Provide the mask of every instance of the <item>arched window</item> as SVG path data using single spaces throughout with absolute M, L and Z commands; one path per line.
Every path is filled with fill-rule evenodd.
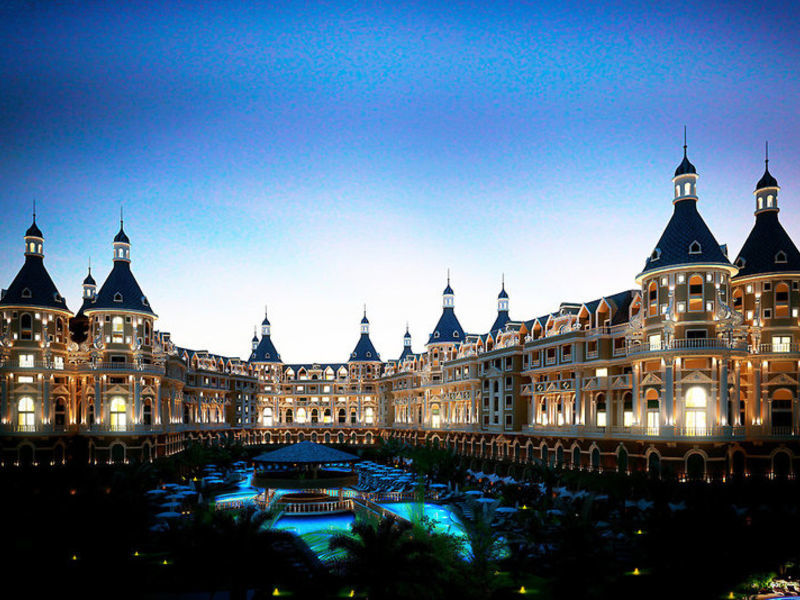
M 319 422 L 319 416 L 318 409 L 314 408 L 311 411 L 310 415 L 311 423 L 315 424 Z
M 772 196 L 771 194 L 767 196 L 767 207 L 772 207 L 773 205 L 773 194 Z
M 785 389 L 778 389 L 772 394 L 771 409 L 771 420 L 772 432 L 775 434 L 791 434 L 792 430 L 792 402 L 793 398 L 791 390 Z
M 341 424 L 345 424 L 346 422 L 346 413 L 344 409 L 339 409 L 337 416 L 338 423 Z
M 151 327 L 149 321 L 145 321 L 144 326 L 144 345 L 150 345 L 151 329 Z
M 632 427 L 634 418 L 633 409 L 633 395 L 629 392 L 625 392 L 623 395 L 623 426 L 628 427 Z
M 148 426 L 152 425 L 152 411 L 153 413 L 152 405 L 152 401 L 149 399 L 145 399 L 143 407 L 143 411 L 142 420 L 143 424 Z
M 699 242 L 695 240 L 690 244 L 689 249 L 689 254 L 699 254 L 702 252 L 702 248 L 700 243 Z
M 704 435 L 706 432 L 706 421 L 707 393 L 705 388 L 698 386 L 693 386 L 687 390 L 685 398 L 685 423 L 688 435 Z
M 599 427 L 603 427 L 607 426 L 607 420 L 606 403 L 604 394 L 598 394 L 596 397 L 596 425 Z
M 124 321 L 123 317 L 119 316 L 112 317 L 112 342 L 117 343 L 122 343 L 124 340 Z
M 350 411 L 350 423 L 352 424 L 356 424 L 357 422 L 357 412 L 355 408 L 351 408 Z
M 658 435 L 660 422 L 660 405 L 658 391 L 650 387 L 645 394 L 646 405 L 647 404 L 646 410 L 647 434 L 650 435 Z
M 127 420 L 126 407 L 126 401 L 121 397 L 117 396 L 117 397 L 112 398 L 110 406 L 110 427 L 112 431 L 122 431 L 126 429 Z
M 374 422 L 374 409 L 371 407 L 367 407 L 365 410 L 365 423 L 368 424 L 373 424 Z
M 733 308 L 738 311 L 741 311 L 743 307 L 743 293 L 742 288 L 736 288 L 733 292 L 732 296 L 733 304 Z
M 20 317 L 20 340 L 32 340 L 33 338 L 32 332 L 33 326 L 33 321 L 32 316 L 28 313 L 23 313 Z
M 263 411 L 263 417 L 262 421 L 264 426 L 273 426 L 273 409 L 270 407 L 265 407 Z
M 64 427 L 66 424 L 66 406 L 64 398 L 58 398 L 55 403 L 55 408 L 54 423 L 56 427 Z
M 34 431 L 35 427 L 34 401 L 29 397 L 22 397 L 18 403 L 18 429 L 21 431 Z
M 785 283 L 779 283 L 775 288 L 774 294 L 775 296 L 775 317 L 789 317 L 789 286 Z
M 299 424 L 304 424 L 306 421 L 306 409 L 302 407 L 298 407 L 296 411 L 296 422 Z
M 433 404 L 431 407 L 431 426 L 434 428 L 440 428 L 441 424 L 440 406 L 437 404 Z
M 703 311 L 703 278 L 699 275 L 694 275 L 689 278 L 688 289 L 688 300 L 689 298 L 688 307 L 689 305 L 688 311 Z
M 60 343 L 64 342 L 63 336 L 64 330 L 64 326 L 62 318 L 57 318 L 55 325 L 56 332 L 55 336 L 56 342 Z
M 291 408 L 287 409 L 286 409 L 285 413 L 284 422 L 290 425 L 293 421 L 293 412 Z
M 658 315 L 658 288 L 657 283 L 654 279 L 648 287 L 648 316 L 652 317 Z
M 690 182 L 686 182 L 684 185 L 684 195 L 689 195 L 691 191 L 691 186 Z

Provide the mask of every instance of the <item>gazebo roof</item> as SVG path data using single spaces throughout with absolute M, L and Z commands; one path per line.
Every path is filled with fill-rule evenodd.
M 264 463 L 287 464 L 325 464 L 345 462 L 353 462 L 361 459 L 357 456 L 319 444 L 311 442 L 301 442 L 273 451 L 264 453 L 253 458 L 253 462 Z

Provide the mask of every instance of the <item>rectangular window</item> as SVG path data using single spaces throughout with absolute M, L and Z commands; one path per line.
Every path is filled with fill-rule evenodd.
M 791 352 L 791 336 L 772 336 L 772 352 Z
M 763 311 L 763 315 L 764 319 L 769 319 L 772 317 L 772 313 L 771 309 L 767 308 L 766 307 Z
M 64 361 L 63 357 L 54 357 L 54 366 L 56 369 L 63 370 L 64 368 Z
M 34 366 L 34 354 L 19 354 L 19 366 L 28 368 Z
M 763 287 L 763 291 L 771 291 L 772 287 L 771 282 L 764 282 Z
M 20 383 L 33 383 L 35 379 L 31 376 L 18 376 L 17 378 L 17 382 Z
M 659 411 L 655 410 L 649 410 L 647 413 L 647 431 L 648 435 L 657 435 L 659 430 Z
M 648 338 L 649 347 L 650 351 L 658 351 L 662 349 L 661 338 L 661 334 L 652 334 Z
M 597 415 L 597 426 L 600 427 L 605 427 L 606 425 L 606 412 L 603 410 L 602 412 L 598 412 Z

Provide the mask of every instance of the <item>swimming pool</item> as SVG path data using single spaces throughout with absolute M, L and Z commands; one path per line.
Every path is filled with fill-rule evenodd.
M 423 512 L 424 516 L 430 519 L 434 526 L 434 530 L 441 533 L 446 533 L 461 538 L 466 537 L 463 529 L 457 518 L 447 507 L 431 503 L 424 503 L 423 507 Z M 420 504 L 413 502 L 391 502 L 389 503 L 379 503 L 380 506 L 405 519 L 413 522 L 419 515 Z
M 319 515 L 283 516 L 275 523 L 275 528 L 293 532 L 301 538 L 319 558 L 323 562 L 327 563 L 344 557 L 344 550 L 331 550 L 329 546 L 330 539 L 335 535 L 342 533 L 349 533 L 355 520 L 354 513 L 337 513 L 339 514 Z

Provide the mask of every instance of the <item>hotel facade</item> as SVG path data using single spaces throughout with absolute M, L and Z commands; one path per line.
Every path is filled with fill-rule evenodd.
M 672 179 L 673 214 L 630 288 L 580 303 L 563 303 L 552 312 L 523 321 L 510 318 L 510 298 L 502 284 L 493 323 L 485 333 L 466 333 L 456 317 L 455 294 L 448 277 L 439 320 L 422 353 L 415 352 L 407 329 L 399 358 L 383 361 L 370 340 L 366 310 L 352 354 L 342 363 L 284 364 L 276 348 L 266 313 L 247 360 L 180 347 L 156 327 L 157 316 L 132 272 L 131 243 L 122 224 L 112 243 L 113 265 L 100 290 L 90 271 L 83 283 L 81 308 L 73 314 L 44 267 L 44 237 L 35 220 L 24 236 L 24 264 L 0 298 L 0 462 L 4 465 L 146 461 L 180 451 L 188 442 L 261 444 L 310 440 L 325 443 L 373 444 L 379 437 L 447 446 L 476 462 L 497 461 L 518 470 L 535 461 L 591 470 L 646 471 L 700 479 L 750 475 L 793 475 L 800 466 L 800 388 L 800 253 L 778 220 L 778 184 L 767 168 L 755 188 L 755 224 L 735 259 L 716 240 L 698 211 L 697 172 L 685 154 Z

